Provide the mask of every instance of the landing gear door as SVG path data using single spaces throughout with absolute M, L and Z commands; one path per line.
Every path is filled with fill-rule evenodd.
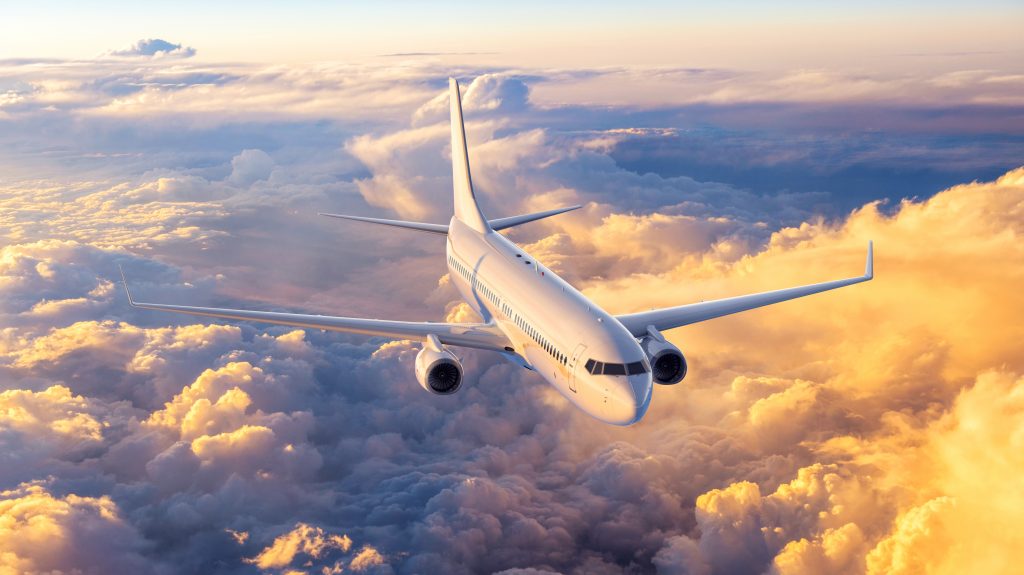
M 575 377 L 578 363 L 581 359 L 586 348 L 585 344 L 579 344 L 576 348 L 572 355 L 569 367 L 569 376 L 568 381 L 570 390 L 576 393 L 576 386 Z

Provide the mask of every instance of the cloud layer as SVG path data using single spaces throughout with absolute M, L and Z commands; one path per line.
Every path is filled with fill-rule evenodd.
M 199 323 L 130 309 L 115 281 L 121 263 L 139 295 L 154 300 L 433 320 L 466 314 L 444 276 L 440 245 L 316 218 L 315 211 L 351 211 L 441 221 L 449 216 L 450 183 L 442 71 L 426 63 L 276 69 L 104 61 L 4 67 L 19 83 L 5 95 L 0 121 L 20 135 L 35 127 L 72 126 L 84 137 L 70 145 L 39 132 L 9 157 L 30 158 L 0 190 L 0 464 L 0 530 L 7 529 L 0 567 L 16 572 L 255 573 L 812 573 L 1013 572 L 1024 497 L 1015 479 L 1021 472 L 1021 302 L 1014 289 L 1023 281 L 1024 168 L 914 198 L 895 196 L 849 203 L 788 174 L 807 160 L 791 148 L 764 152 L 765 132 L 730 132 L 751 111 L 744 96 L 728 100 L 720 135 L 693 136 L 688 123 L 708 117 L 692 107 L 650 108 L 636 102 L 596 108 L 572 93 L 595 77 L 615 85 L 622 73 L 659 83 L 663 76 L 641 72 L 464 70 L 474 175 L 488 214 L 505 215 L 579 202 L 585 209 L 514 231 L 514 238 L 608 309 L 617 313 L 859 274 L 867 239 L 877 242 L 875 282 L 669 333 L 691 360 L 685 383 L 659 389 L 645 421 L 628 429 L 606 427 L 582 415 L 530 374 L 489 354 L 461 350 L 469 385 L 453 397 L 426 396 L 413 380 L 414 345 L 282 328 Z M 626 161 L 634 147 L 671 159 L 700 138 L 762 162 L 779 183 L 770 192 L 733 183 L 640 169 Z M 888 148 L 932 166 L 971 154 L 896 130 L 860 146 L 868 159 Z M 820 124 L 813 130 L 840 155 L 850 147 L 842 131 Z M 703 80 L 758 92 L 758 83 L 715 72 Z M 998 152 L 1021 136 L 1011 125 L 985 145 Z M 815 103 L 769 91 L 790 109 L 818 109 Z M 62 171 L 44 176 L 41 168 L 67 161 Z

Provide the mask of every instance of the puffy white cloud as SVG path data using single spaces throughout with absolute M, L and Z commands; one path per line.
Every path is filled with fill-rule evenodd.
M 195 55 L 196 51 L 194 48 L 185 46 L 181 44 L 174 44 L 162 39 L 142 39 L 129 47 L 119 50 L 109 52 L 109 55 L 123 57 L 140 57 L 163 58 L 172 57 L 187 58 Z
M 264 151 L 257 149 L 246 149 L 232 159 L 231 164 L 232 170 L 228 180 L 237 185 L 249 185 L 256 181 L 265 179 L 270 176 L 274 166 L 273 159 Z
M 27 390 L 10 390 L 0 393 L 0 406 L 2 410 L 0 417 L 0 428 L 7 432 L 14 432 L 31 439 L 42 439 L 51 433 L 67 451 L 73 451 L 99 444 L 103 438 L 103 426 L 91 412 L 90 402 L 81 396 L 73 396 L 68 388 L 61 386 L 53 386 L 38 393 Z

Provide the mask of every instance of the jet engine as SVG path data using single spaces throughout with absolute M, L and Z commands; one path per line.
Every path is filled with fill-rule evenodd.
M 422 387 L 433 394 L 444 395 L 455 393 L 461 386 L 463 374 L 462 366 L 455 356 L 441 345 L 434 336 L 430 336 L 427 343 L 417 355 L 415 362 L 415 371 L 417 379 Z
M 652 378 L 657 384 L 670 385 L 678 383 L 683 380 L 687 372 L 687 363 L 684 356 L 678 347 L 666 341 L 660 332 L 651 327 L 648 331 L 648 335 L 643 337 L 640 341 L 640 345 L 648 357 L 652 370 Z

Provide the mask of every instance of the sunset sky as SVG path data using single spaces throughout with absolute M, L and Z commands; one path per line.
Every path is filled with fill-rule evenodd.
M 0 35 L 0 573 L 274 574 L 391 573 L 617 574 L 1018 573 L 1024 516 L 1024 297 L 1024 7 L 1018 2 L 779 2 L 565 2 L 556 6 L 528 0 L 500 7 L 468 2 L 180 2 L 168 3 L 41 1 L 4 7 Z M 876 242 L 875 281 L 666 333 L 688 356 L 690 374 L 681 385 L 657 388 L 647 417 L 631 428 L 610 427 L 586 416 L 531 374 L 490 353 L 459 349 L 468 381 L 454 397 L 429 396 L 414 380 L 415 344 L 251 324 L 204 322 L 129 308 L 116 280 L 120 263 L 142 299 L 175 303 L 415 320 L 474 320 L 448 281 L 440 239 L 316 217 L 322 211 L 443 222 L 452 214 L 447 77 L 461 81 L 474 180 L 486 215 L 499 217 L 579 203 L 584 209 L 507 232 L 509 236 L 613 314 L 859 275 L 867 240 Z

